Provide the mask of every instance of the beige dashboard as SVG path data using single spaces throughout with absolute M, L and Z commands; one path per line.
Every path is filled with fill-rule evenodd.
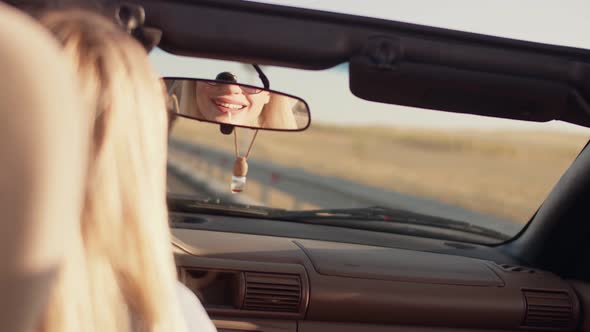
M 576 294 L 569 284 L 551 273 L 472 258 L 427 252 L 334 242 L 188 229 L 172 229 L 180 279 L 199 296 L 220 331 L 435 331 L 448 330 L 473 331 L 502 331 L 535 330 L 548 328 L 553 331 L 567 331 L 575 329 L 579 315 L 580 307 Z

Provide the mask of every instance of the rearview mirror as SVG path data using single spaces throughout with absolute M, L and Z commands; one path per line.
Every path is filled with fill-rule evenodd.
M 176 115 L 196 120 L 220 124 L 226 124 L 244 128 L 286 131 L 301 131 L 310 126 L 310 114 L 308 105 L 303 99 L 286 94 L 254 86 L 220 80 L 173 78 L 164 78 L 170 96 L 176 105 L 174 108 Z

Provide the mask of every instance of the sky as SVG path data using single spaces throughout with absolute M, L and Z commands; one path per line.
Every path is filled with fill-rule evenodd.
M 369 0 L 269 0 L 259 1 L 381 18 L 525 40 L 578 47 L 590 49 L 590 21 L 587 17 L 590 10 L 590 0 L 551 1 L 545 0 L 391 0 L 384 1 Z M 311 109 L 312 121 L 342 125 L 365 125 L 452 128 L 475 128 L 479 129 L 516 128 L 542 130 L 558 130 L 590 132 L 587 128 L 554 121 L 547 123 L 535 123 L 419 109 L 365 101 L 353 96 L 348 89 L 347 67 L 343 66 L 323 71 L 308 71 L 277 67 L 262 66 L 270 80 L 272 89 L 301 97 L 307 101 Z M 259 85 L 258 77 L 249 65 L 215 60 L 178 57 L 157 49 L 151 53 L 152 61 L 163 76 L 202 78 L 214 78 L 220 71 L 231 71 L 237 74 L 240 82 Z
M 586 0 L 265 0 L 260 2 L 323 10 L 385 19 L 479 33 L 552 44 L 584 48 L 590 48 L 590 21 L 587 16 L 590 11 L 590 1 Z

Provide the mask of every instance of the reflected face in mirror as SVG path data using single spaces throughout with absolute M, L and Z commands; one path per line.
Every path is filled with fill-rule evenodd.
M 260 126 L 259 119 L 264 106 L 268 104 L 270 100 L 270 93 L 262 89 L 258 89 L 234 84 L 205 81 L 200 81 L 195 83 L 197 105 L 204 120 L 255 127 Z
M 171 112 L 183 117 L 215 123 L 230 124 L 241 127 L 286 131 L 298 131 L 306 129 L 310 123 L 310 115 L 307 103 L 302 99 L 279 92 L 232 82 L 198 79 L 166 78 L 165 82 L 169 97 Z

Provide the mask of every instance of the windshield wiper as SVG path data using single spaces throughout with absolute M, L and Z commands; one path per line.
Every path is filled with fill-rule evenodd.
M 444 237 L 461 240 L 460 237 L 444 235 L 439 230 L 435 232 L 416 228 L 421 227 L 436 228 L 447 231 L 449 230 L 504 241 L 510 239 L 509 235 L 487 228 L 465 222 L 428 215 L 421 214 L 406 210 L 381 207 L 372 207 L 348 209 L 329 209 L 298 211 L 293 211 L 254 205 L 248 205 L 222 201 L 218 199 L 197 200 L 193 197 L 174 194 L 168 196 L 168 207 L 170 211 L 177 212 L 196 213 L 266 219 L 343 227 L 384 232 L 390 232 L 438 238 Z M 402 228 L 403 224 L 409 227 Z
M 168 207 L 169 210 L 175 212 L 200 213 L 226 215 L 248 217 L 268 217 L 275 213 L 286 211 L 279 209 L 273 209 L 261 206 L 251 205 L 247 205 L 236 203 L 222 201 L 218 199 L 209 199 L 203 200 L 195 199 L 194 197 L 174 194 L 167 197 Z
M 459 221 L 435 216 L 421 214 L 411 211 L 376 206 L 374 207 L 348 209 L 329 209 L 302 211 L 289 211 L 274 213 L 273 216 L 282 220 L 295 221 L 318 222 L 333 221 L 337 222 L 348 221 L 362 221 L 414 225 L 440 228 L 447 230 L 454 230 L 458 231 L 500 240 L 507 240 L 511 238 L 509 235 L 490 229 L 463 221 Z M 382 228 L 373 224 L 371 228 Z

